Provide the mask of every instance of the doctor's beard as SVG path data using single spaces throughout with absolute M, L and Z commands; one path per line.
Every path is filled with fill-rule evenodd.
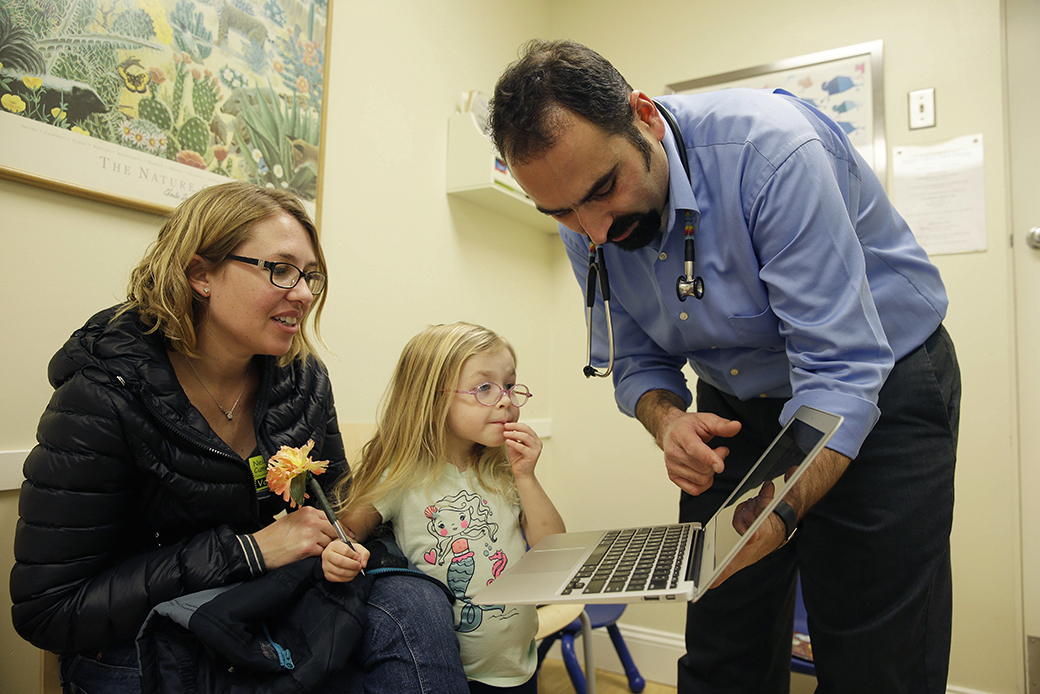
M 610 228 L 607 235 L 607 240 L 623 250 L 631 252 L 644 248 L 652 241 L 661 227 L 661 214 L 657 211 L 652 209 L 647 211 L 627 214 L 615 219 Z M 634 224 L 635 225 L 630 234 L 620 241 L 614 240 Z

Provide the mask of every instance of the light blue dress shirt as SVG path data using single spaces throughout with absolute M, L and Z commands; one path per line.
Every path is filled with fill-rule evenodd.
M 681 369 L 686 361 L 701 380 L 743 400 L 758 397 L 788 398 L 780 419 L 785 424 L 801 404 L 844 415 L 845 421 L 827 446 L 853 459 L 878 418 L 877 396 L 895 361 L 921 345 L 942 321 L 949 303 L 939 274 L 885 194 L 882 185 L 840 127 L 809 104 L 781 91 L 731 89 L 712 93 L 663 97 L 658 100 L 673 114 L 682 133 L 690 168 L 689 179 L 682 168 L 675 139 L 669 129 L 664 140 L 670 171 L 668 213 L 662 232 L 645 248 L 629 253 L 607 243 L 604 252 L 610 284 L 616 355 L 614 374 L 615 396 L 620 409 L 632 417 L 639 398 L 651 389 L 665 389 L 693 401 Z M 697 221 L 695 270 L 705 283 L 704 299 L 678 300 L 675 281 L 684 273 L 684 210 L 692 210 Z M 588 240 L 561 226 L 560 233 L 583 291 L 589 260 Z M 598 297 L 594 317 L 593 362 L 605 365 L 607 352 L 602 297 Z

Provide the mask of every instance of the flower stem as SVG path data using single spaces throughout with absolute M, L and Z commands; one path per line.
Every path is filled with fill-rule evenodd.
M 349 546 L 351 550 L 356 551 L 352 543 L 338 519 L 324 493 L 320 485 L 309 470 L 307 473 L 307 484 L 310 491 L 316 499 L 317 503 L 337 532 L 339 539 Z M 363 569 L 360 574 L 364 575 Z

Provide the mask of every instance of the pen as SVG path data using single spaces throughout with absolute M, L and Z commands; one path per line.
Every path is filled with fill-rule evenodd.
M 311 492 L 313 493 L 320 506 L 335 529 L 340 540 L 347 544 L 351 550 L 356 552 L 355 548 L 338 519 L 329 503 L 316 479 L 308 473 L 308 478 L 307 482 Z M 365 576 L 363 568 L 360 573 Z

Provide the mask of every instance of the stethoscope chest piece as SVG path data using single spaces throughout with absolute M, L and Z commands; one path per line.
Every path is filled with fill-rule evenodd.
M 692 296 L 699 300 L 703 298 L 704 292 L 704 282 L 701 276 L 694 276 L 695 256 L 695 248 L 694 241 L 696 229 L 696 223 L 690 210 L 685 211 L 684 274 L 677 279 L 676 288 L 677 296 L 680 301 L 685 301 L 687 297 Z
M 677 296 L 680 301 L 685 301 L 687 297 L 692 296 L 700 301 L 704 295 L 704 282 L 701 276 L 694 276 L 695 252 L 695 245 L 694 240 L 697 222 L 691 210 L 685 210 L 684 269 L 685 275 L 678 278 L 676 285 Z M 668 125 L 675 139 L 678 153 L 684 171 L 692 186 L 692 181 L 683 136 L 672 114 L 660 104 L 655 101 L 658 110 Z
M 704 292 L 704 283 L 702 277 L 698 276 L 691 278 L 687 275 L 678 277 L 676 284 L 676 290 L 679 301 L 685 301 L 687 297 L 692 296 L 699 300 L 703 298 Z

